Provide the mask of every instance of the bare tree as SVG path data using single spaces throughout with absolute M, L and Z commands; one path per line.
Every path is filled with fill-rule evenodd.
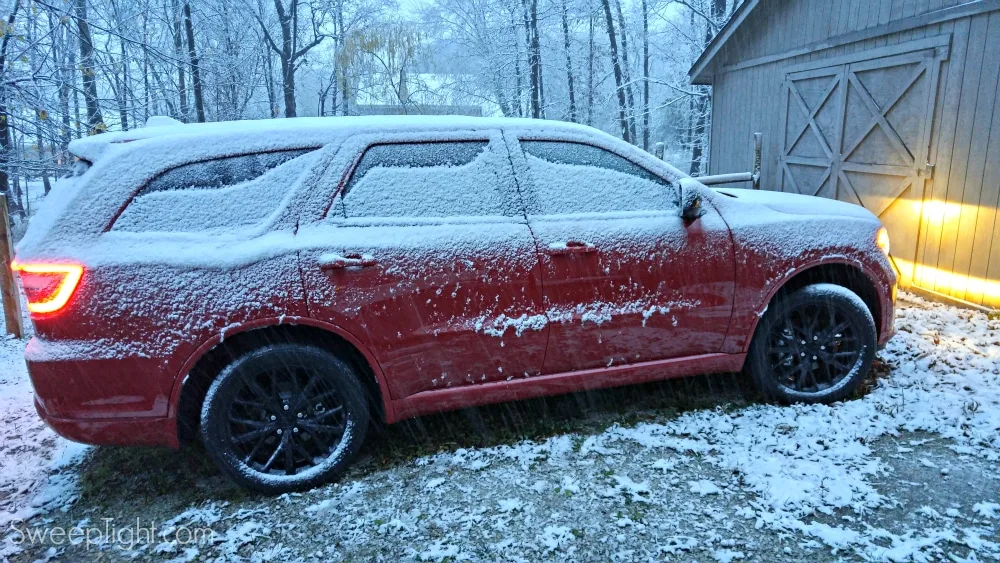
M 623 79 L 625 83 L 625 88 L 627 99 L 627 118 L 629 129 L 629 134 L 630 142 L 635 142 L 637 136 L 634 111 L 635 106 L 629 61 L 628 36 L 626 22 L 623 15 L 620 0 L 615 0 L 620 30 L 621 30 L 621 50 Z
M 83 82 L 83 90 L 87 111 L 88 133 L 92 135 L 101 133 L 107 130 L 98 101 L 97 81 L 94 63 L 94 48 L 87 15 L 87 0 L 76 0 L 76 18 L 79 37 L 81 70 Z
M 568 18 L 567 0 L 562 0 L 562 25 L 564 41 L 564 46 L 566 53 L 567 75 L 567 82 L 569 102 L 569 120 L 573 122 L 577 121 L 572 59 L 570 47 L 570 38 Z
M 650 88 L 650 65 L 649 42 L 649 21 L 648 0 L 641 0 L 642 22 L 643 53 L 642 57 L 643 61 L 643 94 L 642 98 L 643 136 L 642 146 L 644 150 L 649 150 L 650 130 L 650 106 L 649 102 Z
M 624 86 L 622 69 L 618 54 L 618 48 L 610 4 L 610 0 L 601 0 L 605 16 L 606 26 L 610 47 L 610 56 L 613 66 L 616 88 L 616 92 L 619 104 L 619 119 L 622 133 L 622 137 L 626 142 L 631 142 L 631 139 L 628 116 L 628 108 Z
M 173 26 L 173 34 L 174 56 L 177 62 L 179 107 L 180 109 L 180 120 L 186 122 L 189 118 L 189 110 L 186 85 L 186 77 L 187 71 L 184 64 L 181 63 L 184 57 L 184 52 L 181 17 L 181 8 L 176 0 L 171 0 L 171 14 Z
M 195 44 L 194 28 L 192 23 L 191 10 L 189 1 L 185 0 L 183 7 L 184 19 L 186 34 L 192 77 L 194 98 L 196 114 L 198 122 L 205 122 L 206 120 L 202 85 L 199 66 L 199 60 Z
M 4 24 L 4 31 L 3 38 L 0 42 L 0 77 L 4 87 L 0 94 L 0 195 L 7 197 L 10 191 L 10 180 L 9 173 L 11 158 L 12 141 L 11 136 L 11 116 L 8 110 L 7 90 L 6 86 L 7 80 L 7 63 L 8 51 L 12 34 L 8 31 L 12 29 L 21 6 L 20 0 L 16 0 Z
M 284 0 L 273 0 L 274 9 L 280 29 L 280 45 L 274 40 L 264 20 L 263 14 L 258 14 L 257 18 L 267 44 L 279 58 L 283 83 L 283 99 L 285 107 L 285 117 L 296 117 L 295 74 L 303 58 L 312 49 L 321 43 L 327 37 L 321 32 L 323 13 L 311 7 L 309 16 L 311 24 L 312 38 L 303 45 L 299 46 L 300 9 L 303 4 L 300 0 L 291 0 L 286 7 Z
M 594 16 L 594 11 L 592 5 L 592 0 L 588 0 L 589 13 L 588 22 L 588 53 L 587 57 L 588 61 L 587 86 L 587 125 L 593 125 L 594 93 L 594 75 L 595 53 Z

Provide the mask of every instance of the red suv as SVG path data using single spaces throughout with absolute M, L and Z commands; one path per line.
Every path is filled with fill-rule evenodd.
M 219 467 L 244 486 L 272 493 L 313 486 L 342 473 L 359 449 L 371 421 L 390 423 L 434 411 L 703 373 L 747 371 L 765 395 L 783 402 L 828 402 L 847 398 L 865 377 L 877 349 L 891 337 L 896 278 L 888 258 L 888 240 L 877 218 L 858 206 L 799 195 L 704 187 L 652 156 L 599 131 L 578 125 L 534 120 L 393 117 L 301 119 L 153 127 L 77 140 L 69 147 L 79 159 L 74 174 L 55 187 L 17 248 L 16 264 L 36 329 L 25 353 L 40 415 L 61 435 L 86 443 L 177 445 L 199 435 Z

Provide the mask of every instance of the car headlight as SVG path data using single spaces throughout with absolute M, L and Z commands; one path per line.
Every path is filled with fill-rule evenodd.
M 885 227 L 881 227 L 877 232 L 875 241 L 877 246 L 888 256 L 890 252 L 890 241 L 888 232 Z

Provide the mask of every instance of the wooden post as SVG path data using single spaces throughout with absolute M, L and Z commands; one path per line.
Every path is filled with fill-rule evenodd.
M 22 338 L 23 330 L 20 303 L 20 297 L 15 278 L 10 266 L 13 256 L 12 241 L 6 196 L 0 194 L 0 296 L 2 300 L 6 324 L 6 332 L 17 338 Z
M 753 180 L 752 181 L 752 187 L 756 190 L 760 189 L 760 179 L 762 164 L 762 133 L 756 132 L 758 133 L 754 133 L 754 159 L 752 171 Z
M 662 142 L 657 142 L 654 146 L 654 155 L 661 160 L 665 159 L 664 158 L 665 150 L 665 144 Z

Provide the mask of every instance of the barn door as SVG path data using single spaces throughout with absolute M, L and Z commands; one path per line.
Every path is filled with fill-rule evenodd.
M 928 167 L 927 159 L 940 63 L 943 57 L 940 50 L 926 49 L 921 51 L 879 57 L 786 74 L 784 140 L 781 154 L 782 190 L 837 199 L 864 206 L 880 218 L 890 232 L 893 257 L 905 284 L 910 283 L 918 241 L 920 214 L 916 212 L 923 197 Z

